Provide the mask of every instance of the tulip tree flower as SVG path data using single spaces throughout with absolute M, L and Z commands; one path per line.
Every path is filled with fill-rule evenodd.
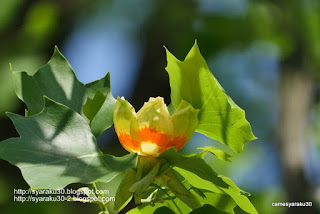
M 159 97 L 155 98 L 150 98 L 148 102 L 144 103 L 143 107 L 136 113 L 131 104 L 123 98 L 118 98 L 115 105 L 114 114 L 114 126 L 120 142 L 126 150 L 132 153 L 136 153 L 141 156 L 151 156 L 156 157 L 161 153 L 171 147 L 174 147 L 177 151 L 181 149 L 193 135 L 198 124 L 198 114 L 199 110 L 194 109 L 188 102 L 182 100 L 181 104 L 171 116 L 168 111 L 163 98 Z

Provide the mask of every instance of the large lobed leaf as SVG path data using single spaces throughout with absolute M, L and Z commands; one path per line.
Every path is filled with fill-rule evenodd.
M 92 183 L 98 181 L 107 182 L 128 168 L 134 167 L 135 163 L 135 154 L 131 154 L 121 157 L 116 157 L 109 155 L 103 154 L 97 147 L 95 138 L 92 134 L 89 126 L 86 120 L 79 114 L 64 105 L 58 103 L 48 98 L 45 98 L 45 105 L 43 110 L 39 113 L 29 117 L 25 117 L 10 113 L 8 115 L 13 122 L 21 138 L 11 138 L 0 143 L 0 157 L 19 167 L 26 182 L 34 189 L 60 189 L 71 183 Z
M 246 120 L 244 110 L 237 106 L 225 92 L 214 76 L 213 76 L 208 67 L 205 60 L 202 56 L 196 42 L 186 57 L 184 61 L 177 60 L 167 49 L 167 61 L 168 63 L 166 69 L 168 72 L 170 80 L 171 92 L 171 98 L 174 108 L 177 108 L 182 100 L 184 100 L 192 104 L 195 109 L 200 109 L 199 118 L 199 124 L 196 131 L 227 145 L 236 152 L 241 152 L 245 143 L 252 140 L 256 139 L 251 130 L 250 123 Z
M 27 104 L 29 116 L 39 113 L 43 108 L 44 103 L 43 98 L 44 95 L 57 102 L 67 106 L 71 109 L 85 116 L 90 120 L 90 124 L 93 134 L 97 137 L 105 130 L 113 124 L 113 111 L 115 100 L 112 95 L 110 89 L 110 75 L 109 73 L 103 78 L 94 82 L 84 85 L 83 83 L 79 82 L 74 73 L 72 68 L 66 59 L 56 47 L 54 53 L 49 62 L 32 76 L 29 75 L 25 72 L 12 72 L 13 77 L 15 84 L 16 95 Z M 84 110 L 81 109 L 85 103 Z

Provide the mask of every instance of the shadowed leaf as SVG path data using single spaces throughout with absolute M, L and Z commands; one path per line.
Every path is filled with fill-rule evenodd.
M 78 81 L 72 68 L 69 63 L 56 47 L 53 55 L 48 63 L 31 76 L 24 72 L 12 72 L 15 84 L 16 95 L 23 101 L 25 102 L 28 108 L 29 115 L 33 115 L 40 112 L 44 105 L 42 97 L 46 96 L 59 103 L 66 105 L 71 109 L 87 117 L 90 121 L 90 126 L 95 136 L 98 137 L 105 130 L 113 124 L 113 111 L 115 100 L 112 95 L 110 89 L 110 74 L 108 73 L 104 78 L 85 85 Z M 83 112 L 82 107 L 86 102 L 85 109 Z
M 34 189 L 57 189 L 62 188 L 71 183 L 92 183 L 96 181 L 108 182 L 123 171 L 134 166 L 135 162 L 135 155 L 131 154 L 121 157 L 116 157 L 104 154 L 97 148 L 95 137 L 91 133 L 90 128 L 86 121 L 82 116 L 65 106 L 45 97 L 45 107 L 40 113 L 29 117 L 25 117 L 10 113 L 9 116 L 13 122 L 20 136 L 19 138 L 13 138 L 0 142 L 0 157 L 19 167 L 26 182 Z

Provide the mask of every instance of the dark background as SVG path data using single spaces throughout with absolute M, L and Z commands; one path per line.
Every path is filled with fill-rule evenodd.
M 120 0 L 116 1 L 96 0 L 0 0 L 0 141 L 17 135 L 13 125 L 4 113 L 8 111 L 23 114 L 25 106 L 15 95 L 9 66 L 11 62 L 14 70 L 22 70 L 32 74 L 49 60 L 56 44 L 73 67 L 79 80 L 85 83 L 101 78 L 110 70 L 113 96 L 126 96 L 137 110 L 152 96 L 161 96 L 165 98 L 166 104 L 170 104 L 170 90 L 168 75 L 164 69 L 166 65 L 164 45 L 179 59 L 183 60 L 196 38 L 201 51 L 213 73 L 227 92 L 239 106 L 243 108 L 255 134 L 260 139 L 246 144 L 244 152 L 236 156 L 231 163 L 225 163 L 208 156 L 207 160 L 217 172 L 230 177 L 241 188 L 252 193 L 251 199 L 260 214 L 300 213 L 319 213 L 320 195 L 320 147 L 319 136 L 320 126 L 319 85 L 320 63 L 320 0 L 283 0 L 279 1 L 223 0 L 182 1 L 174 0 Z M 23 203 L 13 202 L 13 188 L 28 188 L 18 168 L 0 159 L 0 213 L 99 213 L 98 206 L 75 202 L 53 203 Z M 125 154 L 111 128 L 99 140 L 99 146 L 105 152 L 119 155 Z M 194 152 L 198 146 L 218 143 L 197 134 L 181 152 Z M 313 209 L 299 208 L 272 207 L 271 202 L 298 202 L 313 201 Z M 81 186 L 76 184 L 69 187 L 75 188 Z

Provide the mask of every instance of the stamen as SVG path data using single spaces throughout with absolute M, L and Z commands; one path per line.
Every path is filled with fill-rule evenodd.
M 146 154 L 149 155 L 153 155 L 157 154 L 160 148 L 160 147 L 153 143 L 149 142 L 141 142 L 141 151 Z

